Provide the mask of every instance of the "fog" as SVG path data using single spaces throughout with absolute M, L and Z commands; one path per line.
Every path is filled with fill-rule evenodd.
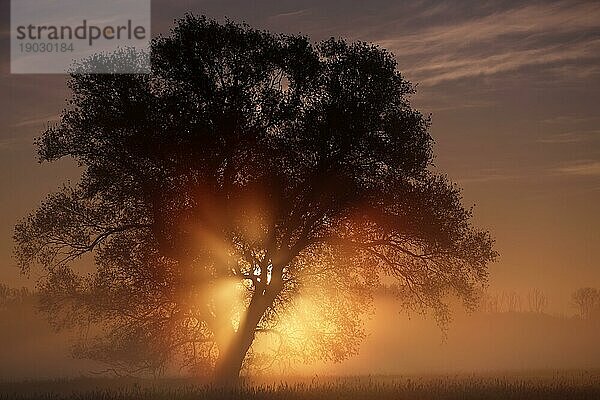
M 271 369 L 270 373 L 304 375 L 413 374 L 459 373 L 475 373 L 505 371 L 531 371 L 565 369 L 587 369 L 600 367 L 600 347 L 596 345 L 600 333 L 600 322 L 592 320 L 585 320 L 575 316 L 562 316 L 544 312 L 518 311 L 476 312 L 469 315 L 457 308 L 454 313 L 454 319 L 444 335 L 432 317 L 399 312 L 397 303 L 388 297 L 376 298 L 376 310 L 367 324 L 367 336 L 358 355 L 338 364 L 321 363 L 291 367 L 283 360 Z M 70 347 L 80 332 L 55 332 L 47 321 L 46 316 L 36 311 L 35 298 L 29 297 L 24 301 L 0 306 L 0 380 L 17 380 L 68 377 L 95 376 L 107 368 L 91 361 L 74 359 L 70 354 Z
M 321 368 L 319 372 L 341 374 L 397 373 L 408 374 L 447 373 L 478 373 L 482 372 L 588 368 L 600 367 L 600 350 L 596 340 L 600 335 L 600 324 L 573 316 L 568 317 L 528 311 L 495 312 L 476 312 L 469 315 L 459 309 L 455 310 L 453 320 L 444 335 L 432 317 L 414 314 L 409 318 L 406 313 L 398 312 L 397 304 L 388 299 L 378 299 L 375 315 L 368 325 L 370 334 L 364 343 L 358 356 L 332 368 Z

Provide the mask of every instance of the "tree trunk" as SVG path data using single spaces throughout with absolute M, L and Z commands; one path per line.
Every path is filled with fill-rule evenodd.
M 238 332 L 232 341 L 220 355 L 216 365 L 214 382 L 217 386 L 224 387 L 234 387 L 237 385 L 241 368 L 247 352 L 251 345 L 254 338 L 254 333 L 252 332 L 250 336 L 242 337 L 241 332 Z
M 245 318 L 241 321 L 238 329 L 229 344 L 223 349 L 219 349 L 219 357 L 215 369 L 215 377 L 214 381 L 216 385 L 224 387 L 233 387 L 238 383 L 239 375 L 243 362 L 250 347 L 255 337 L 255 331 L 265 311 L 272 304 L 274 297 L 272 290 L 267 293 L 263 294 L 256 293 L 252 299 L 246 313 Z
M 283 288 L 282 268 L 272 268 L 272 274 L 270 284 L 261 284 L 260 287 L 256 287 L 252 298 L 244 316 L 240 322 L 238 329 L 229 343 L 219 350 L 219 357 L 216 363 L 214 381 L 216 385 L 229 388 L 234 387 L 238 383 L 240 371 L 247 353 L 254 340 L 255 336 L 256 330 L 265 312 L 273 303 L 275 299 Z

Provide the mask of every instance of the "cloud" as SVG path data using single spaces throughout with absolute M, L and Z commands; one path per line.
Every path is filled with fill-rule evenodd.
M 588 123 L 599 120 L 599 118 L 594 116 L 572 115 L 558 115 L 553 117 L 544 119 L 539 122 L 551 125 L 572 125 L 577 124 Z
M 468 99 L 463 101 L 457 102 L 455 98 L 451 96 L 444 96 L 442 92 L 441 94 L 428 98 L 424 101 L 416 102 L 413 101 L 413 105 L 417 107 L 426 113 L 436 113 L 442 111 L 446 111 L 463 109 L 483 109 L 495 106 L 497 103 L 492 100 Z
M 361 1 L 355 0 L 345 2 L 343 6 L 332 0 L 287 1 L 267 0 L 263 2 L 225 2 L 214 0 L 192 1 L 197 11 L 220 17 L 225 15 L 276 31 L 308 34 L 315 40 L 337 36 L 377 43 L 397 55 L 400 70 L 413 82 L 432 87 L 446 82 L 462 80 L 472 77 L 488 77 L 529 68 L 526 79 L 558 82 L 600 76 L 600 2 L 569 0 L 542 2 L 485 2 L 473 1 L 439 2 L 428 0 L 408 2 L 393 2 L 382 0 Z M 159 0 L 156 8 L 165 8 L 163 14 L 171 16 L 174 12 L 172 3 Z M 154 21 L 156 26 L 163 25 L 161 21 Z
M 590 130 L 586 131 L 578 131 L 566 132 L 545 136 L 537 139 L 537 143 L 552 144 L 559 144 L 578 143 L 587 141 L 591 140 L 596 136 L 600 134 L 600 130 Z
M 393 51 L 403 64 L 402 68 L 424 85 L 435 85 L 442 82 L 476 76 L 483 76 L 512 71 L 527 67 L 538 67 L 547 65 L 549 71 L 558 74 L 568 71 L 576 76 L 588 76 L 600 73 L 600 63 L 594 62 L 600 59 L 600 39 L 597 22 L 600 18 L 600 2 L 586 2 L 578 4 L 560 3 L 538 4 L 489 13 L 465 20 L 461 19 L 446 24 L 442 21 L 432 26 L 427 24 L 409 34 L 396 34 L 376 40 L 378 44 Z
M 502 182 L 514 182 L 530 178 L 534 172 L 530 170 L 517 170 L 513 168 L 471 168 L 456 175 L 454 179 L 461 185 L 480 184 Z
M 505 181 L 515 181 L 523 179 L 524 177 L 523 175 L 503 173 L 491 173 L 487 174 L 483 173 L 464 177 L 460 177 L 455 180 L 460 184 L 463 185 L 486 183 Z
M 280 13 L 269 17 L 271 19 L 287 18 L 298 17 L 306 15 L 309 11 L 309 9 L 301 9 L 299 10 L 298 10 L 287 12 Z
M 570 163 L 570 164 L 555 168 L 554 172 L 561 174 L 570 175 L 585 176 L 589 176 L 600 177 L 600 161 L 592 160 L 581 160 Z
M 25 119 L 11 125 L 11 127 L 15 128 L 22 127 L 37 125 L 44 125 L 50 123 L 55 122 L 59 120 L 59 115 L 53 114 L 55 115 L 50 115 L 42 117 L 31 118 Z
M 600 161 L 594 160 L 579 160 L 552 167 L 532 166 L 519 169 L 510 168 L 494 169 L 474 169 L 470 171 L 456 176 L 455 179 L 459 184 L 464 186 L 476 184 L 499 183 L 511 183 L 527 181 L 530 182 L 538 182 L 543 179 L 563 178 L 572 177 L 600 177 Z

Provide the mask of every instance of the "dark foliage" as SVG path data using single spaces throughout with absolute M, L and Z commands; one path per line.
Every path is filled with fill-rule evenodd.
M 222 23 L 189 15 L 178 21 L 170 35 L 153 40 L 151 75 L 73 74 L 69 83 L 73 96 L 58 125 L 47 129 L 38 141 L 41 162 L 72 156 L 84 168 L 80 183 L 49 196 L 39 209 L 15 228 L 16 256 L 24 272 L 36 263 L 46 270 L 44 308 L 65 320 L 104 325 L 106 333 L 87 343 L 80 354 L 138 368 L 159 370 L 171 360 L 204 371 L 216 365 L 221 376 L 236 377 L 242 364 L 267 362 L 253 341 L 260 335 L 271 336 L 279 351 L 303 360 L 318 358 L 340 360 L 355 352 L 363 334 L 361 316 L 369 307 L 372 290 L 383 276 L 395 278 L 403 307 L 432 308 L 443 325 L 449 317 L 443 299 L 451 293 L 460 296 L 468 307 L 474 302 L 475 286 L 486 281 L 486 265 L 496 257 L 489 234 L 471 227 L 471 211 L 462 207 L 459 189 L 444 177 L 427 171 L 432 159 L 432 140 L 428 132 L 429 120 L 411 107 L 407 99 L 414 89 L 400 74 L 392 54 L 371 44 L 332 39 L 313 45 L 307 37 L 278 35 L 229 22 Z M 90 276 L 74 272 L 73 263 L 87 253 L 94 253 L 96 269 Z M 92 62 L 118 63 L 120 55 L 96 56 Z M 301 321 L 303 335 L 290 334 L 289 320 Z

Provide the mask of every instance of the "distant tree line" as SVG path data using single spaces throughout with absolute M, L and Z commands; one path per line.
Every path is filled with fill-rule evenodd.
M 548 306 L 548 297 L 542 290 L 532 289 L 523 295 L 515 291 L 487 292 L 481 292 L 480 298 L 479 311 L 486 313 L 527 312 L 534 313 L 546 313 Z M 600 289 L 589 287 L 583 287 L 573 292 L 571 296 L 571 304 L 575 310 L 578 317 L 585 320 L 600 319 Z M 34 295 L 32 291 L 24 287 L 14 288 L 0 282 L 0 307 L 23 303 Z M 379 297 L 402 297 L 404 293 L 402 288 L 395 283 L 389 284 L 381 283 L 374 294 Z
M 524 312 L 537 313 L 546 313 L 548 306 L 548 297 L 544 292 L 538 289 L 532 289 L 524 296 L 514 291 L 503 291 L 498 293 L 488 292 L 483 293 L 481 297 L 480 310 L 486 313 Z
M 12 288 L 5 284 L 0 283 L 0 307 L 4 307 L 9 305 L 18 304 L 22 303 L 30 297 L 32 293 L 28 289 L 24 287 L 20 288 Z
M 490 292 L 480 291 L 478 296 L 479 300 L 479 310 L 486 313 L 521 312 L 546 313 L 548 306 L 548 297 L 544 292 L 538 289 L 532 289 L 524 296 L 514 291 Z M 403 297 L 403 289 L 397 285 L 393 284 L 381 284 L 376 292 L 376 294 L 382 297 Z
M 548 306 L 548 297 L 544 292 L 538 289 L 532 289 L 524 296 L 514 291 L 490 292 L 482 292 L 480 299 L 480 303 L 479 310 L 485 313 L 529 312 L 532 313 L 546 313 Z M 578 289 L 572 293 L 571 300 L 571 304 L 576 311 L 576 316 L 585 320 L 600 319 L 600 290 L 592 287 L 586 287 Z
M 542 314 L 547 312 L 549 303 L 547 294 L 539 289 L 531 289 L 524 295 L 515 291 L 507 291 L 495 292 L 481 291 L 479 297 L 479 304 L 478 311 L 491 314 L 500 313 L 537 313 Z M 588 287 L 578 289 L 571 294 L 571 305 L 575 310 L 576 316 L 584 320 L 600 319 L 600 289 Z M 403 290 L 397 284 L 381 284 L 375 294 L 380 297 L 403 297 Z
M 588 287 L 577 289 L 572 295 L 572 300 L 573 306 L 577 309 L 578 315 L 580 318 L 588 320 L 593 319 L 600 319 L 600 290 L 596 288 Z

